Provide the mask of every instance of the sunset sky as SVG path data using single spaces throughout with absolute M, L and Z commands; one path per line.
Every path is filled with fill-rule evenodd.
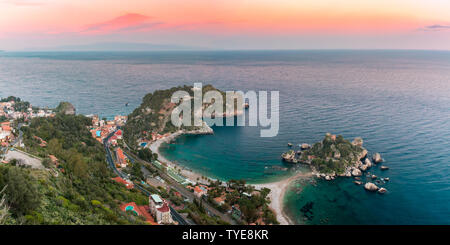
M 220 0 L 37 0 L 0 0 L 0 50 L 49 49 L 53 47 L 111 42 L 126 42 L 184 46 L 199 49 L 332 49 L 336 48 L 397 49 L 450 49 L 450 1 L 446 0 Z

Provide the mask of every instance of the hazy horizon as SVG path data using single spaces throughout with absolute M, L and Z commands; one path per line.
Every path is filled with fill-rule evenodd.
M 299 2 L 288 0 L 271 1 L 267 0 L 232 0 L 228 1 L 182 0 L 127 1 L 127 5 L 117 0 L 99 0 L 85 1 L 63 0 L 0 0 L 0 49 L 16 51 L 21 50 L 49 50 L 64 46 L 76 46 L 100 43 L 137 43 L 160 46 L 173 46 L 177 49 L 226 50 L 272 50 L 287 49 L 291 50 L 318 49 L 413 49 L 450 50 L 450 2 L 441 0 L 428 1 L 424 0 L 400 0 L 393 2 L 386 0 L 372 2 L 352 0 L 343 1 L 333 0 L 307 0 Z

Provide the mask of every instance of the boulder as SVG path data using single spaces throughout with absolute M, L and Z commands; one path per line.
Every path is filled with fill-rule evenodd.
M 366 164 L 368 168 L 372 167 L 372 161 L 371 163 L 370 159 L 366 158 L 364 162 L 365 162 L 365 166 Z
M 345 177 L 351 177 L 352 175 L 350 171 L 346 171 L 345 173 Z
M 362 179 L 359 177 L 355 177 L 354 179 L 359 181 L 360 180 Z
M 288 146 L 291 147 L 294 145 L 292 143 L 288 143 Z
M 361 185 L 363 183 L 360 181 L 353 181 L 353 183 L 355 183 L 357 185 Z
M 330 181 L 331 179 L 332 178 L 328 175 L 326 175 L 325 178 L 325 180 Z
M 300 148 L 303 150 L 311 148 L 310 147 L 310 145 L 306 143 L 304 143 L 300 145 Z
M 377 176 L 376 175 L 372 175 L 371 178 L 373 179 L 377 179 Z
M 376 191 L 380 188 L 373 183 L 369 182 L 365 184 L 364 187 L 366 190 L 375 192 Z
M 390 179 L 391 178 L 388 177 L 384 178 L 384 181 L 390 181 Z
M 390 168 L 387 166 L 381 166 L 380 169 L 383 170 L 387 170 Z
M 383 161 L 381 157 L 380 153 L 375 153 L 372 157 L 372 158 L 374 162 L 375 163 L 379 163 Z
M 296 158 L 295 157 L 295 152 L 292 150 L 284 153 L 283 153 L 281 157 L 282 157 L 283 161 L 291 163 L 296 163 L 298 162 Z
M 359 165 L 359 169 L 362 171 L 366 171 L 368 167 L 366 167 L 368 166 L 364 164 L 360 166 Z
M 358 169 L 355 168 L 355 170 L 354 168 L 351 174 L 354 176 L 361 176 L 362 174 L 362 172 Z
M 362 147 L 363 145 L 363 139 L 360 137 L 356 137 L 352 142 L 353 145 Z
M 378 193 L 383 194 L 387 192 L 387 189 L 383 188 L 380 188 L 378 191 Z
M 367 156 L 368 152 L 366 149 L 362 149 L 364 150 L 360 153 L 359 158 L 359 159 L 363 159 Z

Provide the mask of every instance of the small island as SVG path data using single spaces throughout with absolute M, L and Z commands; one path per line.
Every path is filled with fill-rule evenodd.
M 319 178 L 323 178 L 329 181 L 334 179 L 339 176 L 352 177 L 352 175 L 356 179 L 355 184 L 360 185 L 362 184 L 359 177 L 366 171 L 376 164 L 383 161 L 379 153 L 373 153 L 373 163 L 368 157 L 368 152 L 363 146 L 363 139 L 359 137 L 356 138 L 351 142 L 347 140 L 341 135 L 337 135 L 327 133 L 322 141 L 318 142 L 311 146 L 305 143 L 301 144 L 299 151 L 290 150 L 282 154 L 283 161 L 290 163 L 301 163 L 308 164 L 311 168 L 314 175 Z M 382 188 L 378 188 L 374 183 L 367 183 L 364 188 L 371 191 L 379 191 L 379 193 L 385 193 L 386 189 Z M 373 174 L 372 179 L 377 179 L 377 177 Z M 383 170 L 388 169 L 388 167 L 383 166 Z

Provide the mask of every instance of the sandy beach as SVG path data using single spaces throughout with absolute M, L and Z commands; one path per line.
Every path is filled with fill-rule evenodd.
M 281 225 L 285 225 L 294 224 L 294 223 L 286 214 L 283 209 L 283 204 L 284 196 L 286 192 L 289 187 L 290 183 L 299 178 L 307 178 L 312 176 L 311 172 L 306 173 L 300 172 L 293 176 L 276 182 L 267 183 L 259 184 L 253 184 L 257 189 L 268 188 L 271 190 L 269 197 L 271 201 L 270 208 L 276 213 L 276 217 L 278 221 L 279 221 Z
M 291 182 L 299 178 L 307 178 L 312 176 L 311 172 L 303 173 L 305 172 L 299 172 L 296 174 L 288 178 L 275 182 L 266 183 L 260 184 L 251 184 L 257 189 L 268 188 L 272 191 L 269 194 L 270 201 L 271 199 L 270 207 L 276 214 L 277 219 L 281 225 L 285 225 L 294 224 L 285 213 L 283 209 L 283 202 L 284 196 Z M 182 134 L 183 132 L 179 131 L 164 138 L 155 141 L 148 146 L 153 153 L 157 153 L 159 161 L 166 164 L 171 167 L 181 169 L 181 174 L 186 177 L 190 180 L 194 182 L 198 182 L 208 184 L 207 180 L 202 179 L 203 175 L 196 173 L 192 170 L 186 169 L 179 165 L 172 162 L 167 159 L 159 152 L 159 148 L 162 143 L 171 141 Z
M 169 142 L 179 136 L 183 134 L 183 132 L 182 131 L 178 131 L 166 137 L 155 141 L 148 146 L 150 150 L 158 155 L 158 160 L 162 163 L 166 164 L 168 166 L 173 167 L 171 168 L 181 169 L 181 174 L 191 181 L 194 182 L 199 182 L 203 184 L 208 184 L 208 180 L 202 179 L 204 176 L 191 170 L 170 161 L 166 158 L 160 153 L 159 148 L 160 147 L 162 143 L 166 143 Z

